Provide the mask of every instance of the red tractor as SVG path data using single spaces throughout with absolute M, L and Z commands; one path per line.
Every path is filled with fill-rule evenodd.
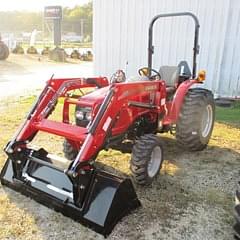
M 1 173 L 1 182 L 18 191 L 83 223 L 104 235 L 108 235 L 119 220 L 130 211 L 140 206 L 139 202 L 130 179 L 123 179 L 98 169 L 95 164 L 98 153 L 103 149 L 111 148 L 126 151 L 126 145 L 132 144 L 132 155 L 130 165 L 134 180 L 139 184 L 143 185 L 150 184 L 159 173 L 163 162 L 163 152 L 161 140 L 156 134 L 167 132 L 175 133 L 177 141 L 181 146 L 192 151 L 202 150 L 206 147 L 210 138 L 214 122 L 214 102 L 212 93 L 208 90 L 201 88 L 190 88 L 195 84 L 201 84 L 204 79 L 205 72 L 201 71 L 196 78 L 196 58 L 199 50 L 198 39 L 199 25 L 197 17 L 190 13 L 159 14 L 150 22 L 148 49 L 148 67 L 139 69 L 139 77 L 127 79 L 123 70 L 118 70 L 109 81 L 106 77 L 55 79 L 50 79 L 29 114 L 26 120 L 15 136 L 7 145 L 5 149 L 8 159 Z M 189 16 L 193 18 L 195 25 L 194 49 L 192 73 L 186 61 L 180 62 L 178 66 L 163 66 L 158 70 L 152 69 L 153 46 L 152 41 L 153 26 L 156 20 L 163 17 L 172 17 L 174 16 Z M 65 169 L 55 165 L 56 159 L 42 148 L 38 149 L 32 148 L 30 143 L 39 131 L 62 136 L 64 140 L 64 154 L 70 160 Z M 62 122 L 47 119 L 54 110 L 59 98 L 64 98 Z M 75 105 L 75 123 L 70 122 L 70 105 Z M 94 91 L 86 94 L 80 89 L 92 87 Z M 70 92 L 79 88 L 84 95 L 75 95 Z

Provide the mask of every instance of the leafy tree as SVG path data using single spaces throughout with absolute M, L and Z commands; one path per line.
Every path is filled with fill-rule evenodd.
M 26 32 L 30 32 L 36 29 L 40 31 L 42 30 L 42 24 L 43 20 L 42 12 L 38 12 L 14 11 L 8 12 L 0 11 L 0 32 L 12 32 L 17 33 Z M 63 8 L 63 21 L 62 28 L 63 32 L 73 31 L 80 35 L 81 31 L 81 21 L 83 21 L 84 29 L 84 37 L 92 39 L 92 1 L 86 4 L 81 6 L 76 6 L 73 8 L 69 8 L 67 7 Z
M 64 18 L 63 30 L 71 29 L 78 33 L 79 35 L 81 32 L 81 21 L 83 21 L 84 33 L 84 37 L 90 36 L 91 39 L 92 37 L 92 17 L 93 13 L 92 8 L 92 2 L 90 2 L 82 6 L 76 6 L 72 9 L 68 8 L 64 8 L 63 11 L 63 20 Z

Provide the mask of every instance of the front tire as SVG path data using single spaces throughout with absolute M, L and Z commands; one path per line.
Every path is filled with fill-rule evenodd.
M 156 135 L 152 134 L 145 134 L 138 139 L 133 147 L 132 154 L 132 156 L 130 164 L 130 168 L 132 172 L 134 178 L 137 184 L 142 185 L 147 185 L 151 184 L 154 179 L 159 173 L 160 170 L 162 166 L 163 158 L 163 150 L 162 145 L 160 140 Z
M 178 144 L 188 150 L 193 151 L 199 151 L 205 149 L 210 139 L 212 132 L 214 124 L 215 112 L 215 106 L 212 92 L 206 89 L 196 88 L 194 89 L 190 89 L 186 95 L 179 117 L 176 128 L 176 137 Z
M 78 153 L 78 151 L 74 148 L 72 146 L 68 141 L 67 139 L 64 139 L 63 146 L 63 150 L 65 158 L 66 158 L 71 161 L 75 159 Z

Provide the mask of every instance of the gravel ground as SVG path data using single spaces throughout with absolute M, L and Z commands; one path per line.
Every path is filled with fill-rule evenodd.
M 25 95 L 34 94 L 36 89 L 42 89 L 44 86 L 46 81 L 52 77 L 53 73 L 55 78 L 91 76 L 93 75 L 93 62 L 85 62 L 68 58 L 68 62 L 62 63 L 58 63 L 48 60 L 46 56 L 36 55 L 22 55 L 10 54 L 9 58 L 5 61 L 0 61 L 0 99 L 12 98 L 13 95 L 17 96 L 21 95 Z

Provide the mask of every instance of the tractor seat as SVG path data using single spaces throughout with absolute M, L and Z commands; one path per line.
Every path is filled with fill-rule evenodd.
M 179 78 L 179 67 L 177 66 L 161 66 L 159 70 L 160 76 L 161 74 L 161 79 L 165 81 L 167 87 L 173 88 L 175 89 L 177 82 L 178 84 Z
M 161 74 L 161 79 L 165 81 L 166 83 L 166 90 L 168 98 L 171 98 L 174 94 L 176 90 L 176 84 L 178 83 L 179 79 L 179 67 L 177 66 L 161 66 L 159 70 L 160 76 Z

